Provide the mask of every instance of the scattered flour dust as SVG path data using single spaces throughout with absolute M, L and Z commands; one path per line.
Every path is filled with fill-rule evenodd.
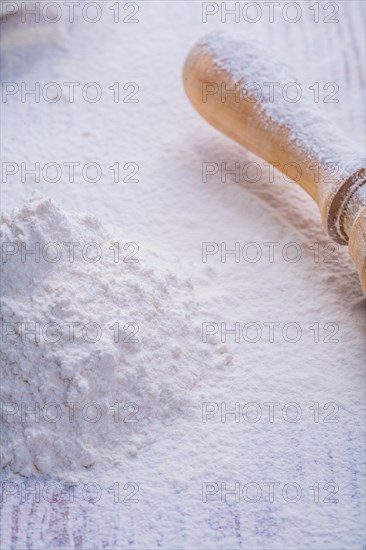
M 188 278 L 178 277 L 163 265 L 163 260 L 155 252 L 142 249 L 136 255 L 136 244 L 123 249 L 126 243 L 119 234 L 107 229 L 94 217 L 63 212 L 50 200 L 35 194 L 28 204 L 2 219 L 2 240 L 8 254 L 2 261 L 3 302 L 2 319 L 4 324 L 2 382 L 4 421 L 2 432 L 2 463 L 13 471 L 25 475 L 40 473 L 58 475 L 91 467 L 98 463 L 118 463 L 126 457 L 136 456 L 140 447 L 150 442 L 151 425 L 160 426 L 189 411 L 189 393 L 197 381 L 203 364 L 209 361 L 207 349 L 200 344 L 200 331 L 193 323 L 197 308 L 192 284 Z M 36 250 L 39 261 L 32 255 L 23 256 L 26 250 Z

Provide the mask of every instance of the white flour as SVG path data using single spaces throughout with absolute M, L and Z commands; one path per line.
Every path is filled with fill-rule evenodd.
M 95 217 L 64 213 L 48 199 L 35 195 L 29 204 L 9 216 L 5 215 L 2 225 L 3 244 L 11 254 L 3 258 L 3 339 L 4 361 L 2 387 L 5 426 L 2 445 L 4 466 L 9 464 L 14 472 L 29 475 L 39 472 L 56 475 L 69 470 L 81 470 L 95 464 L 112 462 L 136 455 L 142 442 L 147 443 L 149 426 L 169 420 L 187 411 L 188 395 L 198 377 L 200 363 L 207 361 L 207 346 L 203 353 L 198 350 L 199 335 L 193 323 L 196 308 L 192 284 L 189 279 L 180 278 L 162 265 L 162 258 L 146 249 L 137 252 L 137 245 L 126 245 L 119 234 L 108 232 Z M 24 256 L 24 250 L 36 250 L 38 246 L 40 257 Z M 65 243 L 75 243 L 73 256 Z M 57 253 L 62 255 L 58 262 L 52 262 Z M 120 402 L 118 418 L 115 402 Z M 35 414 L 24 412 L 39 408 Z M 73 336 L 70 323 L 75 323 Z M 100 261 L 92 261 L 101 254 Z M 26 333 L 37 329 L 37 334 Z

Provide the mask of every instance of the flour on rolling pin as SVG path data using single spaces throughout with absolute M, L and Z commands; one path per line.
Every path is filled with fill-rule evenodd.
M 222 32 L 217 32 L 206 36 L 200 43 L 205 51 L 214 59 L 217 66 L 231 75 L 233 82 L 245 81 L 248 89 L 252 88 L 254 96 L 258 92 L 262 97 L 261 106 L 273 121 L 286 126 L 290 129 L 292 139 L 302 145 L 307 151 L 312 152 L 315 159 L 322 163 L 330 163 L 336 166 L 337 176 L 345 177 L 354 173 L 357 168 L 364 163 L 363 151 L 343 137 L 337 128 L 329 122 L 326 116 L 318 107 L 311 96 L 307 97 L 298 80 L 289 70 L 286 66 L 272 56 L 270 52 L 252 35 L 243 39 L 240 35 L 240 41 Z M 288 90 L 287 94 L 283 93 L 284 87 Z
M 223 33 L 212 33 L 196 44 L 188 55 L 184 66 L 183 75 L 186 92 L 192 103 L 202 116 L 215 127 L 296 181 L 318 204 L 323 224 L 329 235 L 336 243 L 348 245 L 350 253 L 360 277 L 363 289 L 366 294 L 366 238 L 365 219 L 366 209 L 364 192 L 366 179 L 364 154 L 353 142 L 342 135 L 337 127 L 330 123 L 317 104 L 302 93 L 301 86 L 281 62 L 270 56 L 265 48 L 258 45 L 254 36 L 241 40 L 237 40 Z M 297 91 L 296 98 L 282 92 L 291 86 Z M 296 177 L 287 173 L 287 166 L 296 167 Z M 274 95 L 277 85 L 283 88 Z

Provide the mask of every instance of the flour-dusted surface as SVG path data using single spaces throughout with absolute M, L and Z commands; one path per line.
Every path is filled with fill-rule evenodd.
M 39 24 L 38 42 L 31 31 L 19 46 L 11 37 L 20 29 L 10 20 L 3 54 L 2 79 L 7 82 L 99 82 L 105 93 L 99 102 L 90 104 L 76 96 L 73 104 L 67 94 L 57 103 L 22 101 L 20 95 L 10 96 L 2 111 L 3 162 L 35 164 L 78 162 L 72 182 L 65 168 L 61 180 L 22 178 L 21 170 L 2 184 L 3 209 L 23 208 L 35 189 L 61 206 L 61 216 L 72 210 L 86 213 L 116 227 L 144 250 L 151 247 L 166 258 L 166 269 L 192 281 L 197 308 L 192 324 L 211 323 L 259 323 L 264 335 L 256 344 L 231 338 L 215 344 L 222 361 L 201 361 L 199 381 L 189 390 L 187 411 L 163 425 L 150 421 L 153 442 L 142 441 L 136 456 L 111 469 L 107 461 L 91 471 L 60 478 L 40 478 L 43 482 L 94 482 L 103 487 L 103 496 L 93 504 L 85 501 L 79 489 L 72 503 L 65 492 L 52 502 L 10 495 L 2 505 L 2 548 L 136 548 L 361 549 L 364 542 L 364 305 L 354 270 L 345 250 L 334 255 L 321 228 L 318 212 L 304 192 L 279 177 L 270 183 L 266 173 L 255 183 L 230 176 L 222 183 L 220 172 L 202 182 L 202 163 L 246 163 L 258 160 L 207 125 L 194 111 L 185 96 L 180 78 L 184 59 L 191 46 L 210 30 L 234 30 L 246 36 L 249 27 L 265 47 L 284 59 L 306 88 L 319 81 L 320 91 L 327 82 L 339 83 L 338 103 L 320 103 L 320 108 L 343 132 L 364 146 L 362 90 L 364 86 L 363 53 L 365 18 L 362 2 L 339 2 L 338 24 L 314 23 L 314 13 L 302 2 L 303 18 L 294 25 L 279 17 L 271 24 L 264 17 L 257 23 L 221 23 L 219 14 L 202 23 L 200 2 L 139 2 L 139 24 L 115 24 L 106 7 L 103 19 L 93 26 L 77 17 L 72 25 L 62 20 L 51 28 Z M 255 264 L 230 257 L 222 264 L 219 252 L 202 264 L 202 242 L 227 243 L 228 249 L 254 241 L 263 253 Z M 259 405 L 263 416 L 256 422 L 228 416 L 224 424 L 217 413 L 202 423 L 202 402 L 226 403 L 227 409 L 250 402 Z M 225 483 L 228 489 L 256 482 L 264 494 L 257 502 L 232 498 L 222 502 L 220 491 L 203 503 L 202 483 Z M 137 82 L 139 103 L 116 103 L 109 87 L 119 80 L 122 95 L 125 82 Z M 139 165 L 138 181 L 115 182 L 110 166 L 119 161 L 123 179 L 132 172 L 122 169 L 128 161 Z M 94 184 L 82 177 L 82 167 L 89 162 L 98 162 L 103 169 L 102 179 Z M 282 328 L 291 321 L 300 324 L 303 333 L 298 342 L 290 343 L 282 338 Z M 282 248 L 294 240 L 303 247 L 299 262 L 284 261 Z M 283 419 L 283 407 L 292 401 L 301 407 L 302 416 L 296 423 Z M 302 492 L 298 503 L 284 500 L 282 490 L 287 483 L 297 483 Z M 124 501 L 131 491 L 123 488 L 127 482 L 138 484 L 137 502 Z M 279 323 L 272 343 L 264 323 Z M 278 243 L 273 263 L 269 261 L 267 242 Z M 267 402 L 278 403 L 273 423 L 269 421 Z M 24 479 L 6 472 L 3 479 L 15 481 L 20 491 Z M 183 333 L 174 339 L 186 354 L 189 350 Z M 115 503 L 112 488 L 117 482 L 121 489 L 121 502 Z M 277 482 L 274 503 L 268 497 L 269 482 Z M 334 485 L 338 485 L 338 504 L 331 502 Z M 336 323 L 339 329 L 329 342 L 332 327 L 325 324 Z M 314 323 L 319 323 L 319 342 L 314 341 Z M 30 489 L 40 479 L 36 476 L 27 482 Z M 320 262 L 316 260 L 316 242 L 320 246 Z M 188 373 L 194 364 L 186 358 Z M 320 502 L 314 502 L 317 484 Z

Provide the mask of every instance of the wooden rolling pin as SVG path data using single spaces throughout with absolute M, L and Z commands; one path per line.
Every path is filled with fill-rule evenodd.
M 361 280 L 363 291 L 366 296 L 366 271 L 365 188 L 366 176 L 363 152 L 355 152 L 355 145 L 341 135 L 338 129 L 331 125 L 315 101 L 315 96 L 304 97 L 304 92 L 294 77 L 262 47 L 257 44 L 255 39 L 239 41 L 220 32 L 211 34 L 203 38 L 189 53 L 184 66 L 184 85 L 188 96 L 199 113 L 215 127 L 289 176 L 288 166 L 296 167 L 295 181 L 301 185 L 319 206 L 323 223 L 330 237 L 339 244 L 348 244 L 349 251 Z

